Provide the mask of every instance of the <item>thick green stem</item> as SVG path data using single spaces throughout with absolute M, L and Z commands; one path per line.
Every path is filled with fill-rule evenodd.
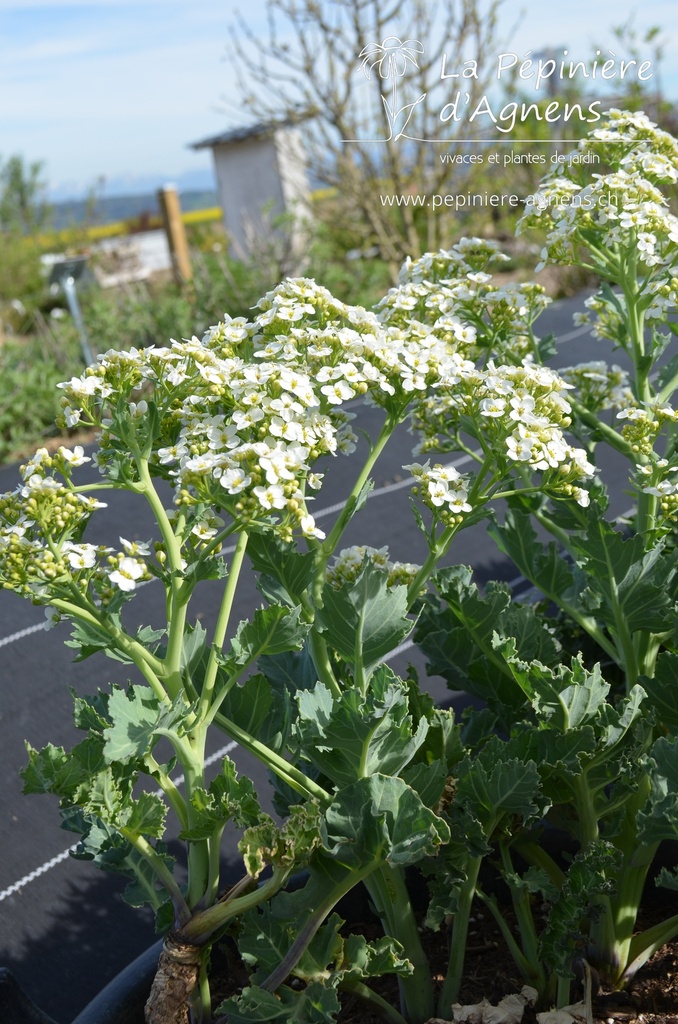
M 406 1020 L 393 1006 L 377 993 L 371 989 L 364 983 L 356 980 L 340 982 L 339 989 L 357 996 L 366 1002 L 370 1006 L 377 1010 L 380 1015 L 391 1024 L 409 1024 Z
M 525 976 L 538 984 L 539 991 L 543 991 L 546 981 L 543 969 L 540 964 L 538 937 L 532 913 L 529 893 L 525 887 L 517 886 L 510 881 L 515 873 L 509 850 L 503 841 L 500 845 L 500 853 L 505 880 L 508 884 L 520 933 L 522 949 L 529 973 Z
M 309 636 L 312 657 L 319 679 L 328 688 L 335 699 L 341 698 L 341 689 L 336 679 L 332 666 L 326 642 L 322 636 L 314 629 L 312 629 Z
M 401 1000 L 401 1009 L 409 1024 L 424 1024 L 434 1013 L 433 987 L 429 963 L 424 952 L 409 894 L 400 869 L 384 865 L 364 882 L 387 934 L 401 942 L 408 958 L 414 966 L 413 975 L 398 978 Z
M 372 863 L 363 868 L 352 871 L 348 871 L 342 882 L 334 886 L 324 901 L 312 913 L 305 922 L 297 927 L 297 935 L 285 956 L 266 980 L 261 983 L 261 987 L 267 991 L 274 992 L 285 980 L 294 968 L 310 942 L 324 921 L 338 901 L 351 889 L 375 870 L 376 864 Z
M 499 928 L 508 949 L 525 981 L 536 986 L 541 998 L 545 994 L 546 980 L 538 958 L 529 958 L 517 943 L 505 918 L 497 904 L 496 899 L 487 895 L 478 887 L 476 893 L 491 914 Z
M 623 664 L 626 680 L 626 692 L 628 693 L 638 680 L 638 667 L 635 649 L 632 636 L 627 626 L 626 617 L 621 607 L 618 594 L 618 588 L 614 568 L 611 561 L 609 550 L 605 543 L 605 538 L 601 529 L 601 541 L 605 555 L 615 628 L 617 646 L 623 657 Z
M 133 639 L 122 630 L 107 622 L 105 616 L 93 608 L 86 608 L 56 597 L 49 602 L 54 608 L 70 617 L 91 625 L 109 635 L 113 646 L 117 647 L 131 659 L 146 679 L 160 701 L 166 703 L 168 698 L 161 681 L 164 677 L 163 663 L 152 655 L 144 646 Z
M 315 799 L 323 807 L 329 806 L 332 801 L 330 794 L 288 761 L 257 740 L 248 733 L 222 714 L 217 714 L 214 721 L 223 731 L 240 745 L 249 751 L 298 793 L 308 799 Z
M 171 871 L 146 839 L 142 836 L 123 826 L 120 826 L 120 833 L 137 851 L 151 867 L 158 880 L 168 892 L 173 904 L 178 923 L 182 925 L 190 919 L 191 914 L 186 901 Z
M 229 621 L 240 573 L 243 563 L 249 535 L 244 531 L 239 535 L 225 587 L 214 633 L 212 644 L 201 691 L 198 712 L 198 718 L 204 718 L 211 706 L 218 669 L 219 659 L 225 640 Z
M 188 843 L 188 880 L 187 901 L 192 909 L 205 898 L 209 888 L 210 874 L 210 844 L 208 839 L 194 840 Z M 196 788 L 204 788 L 205 784 L 204 769 L 206 729 L 200 728 L 190 734 L 188 738 L 191 754 L 190 758 L 184 763 L 185 784 L 189 830 L 200 817 L 200 812 L 196 812 L 191 801 L 191 797 Z
M 619 980 L 621 986 L 627 985 L 633 978 L 637 972 L 655 952 L 678 935 L 678 915 L 674 915 L 662 922 L 634 936 L 630 943 L 628 962 L 624 971 Z
M 568 401 L 577 417 L 611 446 L 635 465 L 638 455 L 620 433 L 606 423 L 597 415 L 589 410 L 575 398 L 568 396 Z
M 181 928 L 181 937 L 192 944 L 203 944 L 209 941 L 211 936 L 233 918 L 255 907 L 274 896 L 284 884 L 289 874 L 289 870 L 276 867 L 270 879 L 249 893 L 219 902 L 207 909 L 194 914 Z
M 320 546 L 320 549 L 323 553 L 323 577 L 324 575 L 324 567 L 338 545 L 344 530 L 354 511 L 358 496 L 367 482 L 374 467 L 395 428 L 401 420 L 388 417 L 385 422 L 347 499 L 343 509 L 330 533 Z
M 186 828 L 188 823 L 186 802 L 175 784 L 158 763 L 150 752 L 145 757 L 145 761 L 151 775 L 158 783 L 180 823 L 182 828 Z
M 408 589 L 407 606 L 410 610 L 440 560 L 447 551 L 455 534 L 460 526 L 457 525 L 445 528 L 430 549 L 428 556 Z
M 438 1003 L 438 1016 L 449 1020 L 452 1004 L 457 1002 L 462 981 L 468 933 L 469 920 L 473 899 L 476 893 L 479 872 L 483 857 L 475 857 L 468 864 L 466 880 L 461 885 L 456 913 L 454 917 L 450 942 L 450 953 L 448 969 Z

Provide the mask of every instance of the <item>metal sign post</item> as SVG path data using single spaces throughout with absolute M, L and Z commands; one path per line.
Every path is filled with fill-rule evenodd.
M 61 260 L 53 264 L 50 274 L 49 283 L 61 286 L 66 298 L 67 304 L 74 321 L 80 337 L 80 346 L 84 361 L 88 365 L 95 361 L 86 330 L 76 290 L 76 280 L 81 277 L 87 262 L 87 256 L 80 256 Z

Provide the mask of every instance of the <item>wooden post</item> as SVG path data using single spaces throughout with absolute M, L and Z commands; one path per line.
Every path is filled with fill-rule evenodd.
M 192 272 L 184 224 L 182 219 L 179 199 L 176 189 L 172 186 L 166 186 L 158 191 L 158 197 L 172 261 L 175 280 L 181 285 L 191 280 Z

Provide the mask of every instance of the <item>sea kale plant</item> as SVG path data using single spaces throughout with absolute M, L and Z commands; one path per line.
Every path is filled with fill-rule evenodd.
M 596 362 L 556 372 L 548 366 L 556 340 L 537 337 L 534 324 L 549 301 L 538 284 L 496 284 L 488 270 L 503 259 L 492 242 L 475 238 L 410 262 L 374 313 L 338 301 L 312 280 L 287 280 L 259 301 L 251 318 L 226 319 L 198 339 L 105 355 L 63 386 L 62 426 L 93 426 L 99 435 L 97 451 L 41 449 L 23 468 L 17 490 L 0 497 L 0 581 L 47 610 L 50 622 L 68 621 L 79 660 L 102 652 L 130 666 L 130 682 L 73 694 L 75 719 L 85 738 L 72 749 L 30 749 L 24 789 L 59 795 L 64 825 L 80 836 L 77 855 L 129 877 L 128 902 L 153 908 L 166 941 L 145 1015 L 148 1022 L 336 1021 L 342 991 L 364 1000 L 394 1024 L 423 1024 L 436 1014 L 447 1020 L 460 993 L 471 904 L 479 899 L 496 919 L 515 962 L 544 1004 L 568 1002 L 574 974 L 622 987 L 655 949 L 678 932 L 676 917 L 634 935 L 644 885 L 660 841 L 678 837 L 678 712 L 675 698 L 676 509 L 673 390 L 678 381 L 678 359 L 666 360 L 678 271 L 678 227 L 659 188 L 676 180 L 678 146 L 642 116 L 616 113 L 581 146 L 600 155 L 605 173 L 590 179 L 586 164 L 564 164 L 528 202 L 524 224 L 547 231 L 543 262 L 579 263 L 596 271 L 603 285 L 589 305 L 594 333 L 612 339 L 628 356 L 625 370 Z M 418 439 L 411 475 L 412 511 L 426 551 L 421 566 L 391 560 L 388 549 L 345 543 L 362 522 L 378 457 L 406 422 Z M 504 583 L 477 590 L 470 569 L 454 566 L 456 534 L 485 518 L 497 543 L 535 588 L 533 603 L 517 603 Z M 485 702 L 462 720 L 434 703 L 412 669 L 404 681 L 388 665 L 394 653 L 413 635 L 436 672 Z M 97 512 L 114 489 L 151 508 L 156 532 L 146 539 L 97 541 Z M 270 770 L 278 818 L 262 810 L 260 793 L 227 756 L 210 775 L 205 751 L 214 732 L 222 732 Z M 596 463 L 603 445 L 626 457 L 637 506 L 622 523 L 606 518 L 607 494 Z M 209 950 L 227 934 L 236 941 L 250 980 L 212 1010 Z M 427 926 L 449 934 L 449 966 L 441 986 L 433 983 L 410 890 L 414 874 L 428 885 Z M 372 940 L 346 930 L 335 906 L 362 882 L 384 931 Z M 343 456 L 361 462 L 326 534 L 313 507 Z M 219 873 L 223 836 L 233 825 L 241 831 L 242 878 L 226 890 Z M 165 622 L 154 626 L 134 620 L 134 600 L 146 583 L 165 591 Z M 246 621 L 233 622 L 239 579 L 255 573 L 263 605 Z M 376 408 L 380 426 L 361 451 L 350 410 L 362 401 Z M 177 874 L 165 840 L 170 811 L 186 847 L 187 875 Z M 492 872 L 508 885 L 517 926 L 509 926 L 491 886 Z M 210 634 L 196 616 L 205 591 L 221 595 Z M 383 973 L 396 975 L 400 998 L 389 1001 L 369 984 Z M 572 839 L 569 858 L 555 857 L 548 839 L 556 827 Z M 443 453 L 461 453 L 474 468 L 463 476 Z M 677 875 L 665 868 L 661 883 L 678 888 Z

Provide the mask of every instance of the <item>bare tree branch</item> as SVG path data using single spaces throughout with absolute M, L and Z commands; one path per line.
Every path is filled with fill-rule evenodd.
M 351 225 L 366 246 L 378 246 L 384 259 L 395 265 L 424 247 L 437 248 L 451 237 L 453 215 L 449 209 L 384 202 L 384 196 L 400 196 L 465 188 L 465 174 L 455 162 L 439 160 L 439 153 L 463 151 L 464 121 L 442 120 L 440 111 L 458 88 L 469 95 L 469 109 L 488 89 L 490 61 L 497 49 L 497 12 L 503 0 L 349 0 L 267 0 L 268 32 L 263 39 L 250 30 L 243 18 L 239 16 L 230 51 L 246 109 L 255 120 L 303 123 L 309 165 L 316 179 L 337 190 L 336 205 L 344 223 Z M 456 80 L 453 86 L 443 79 L 442 68 L 446 53 L 457 69 L 467 61 L 475 61 L 476 76 Z

